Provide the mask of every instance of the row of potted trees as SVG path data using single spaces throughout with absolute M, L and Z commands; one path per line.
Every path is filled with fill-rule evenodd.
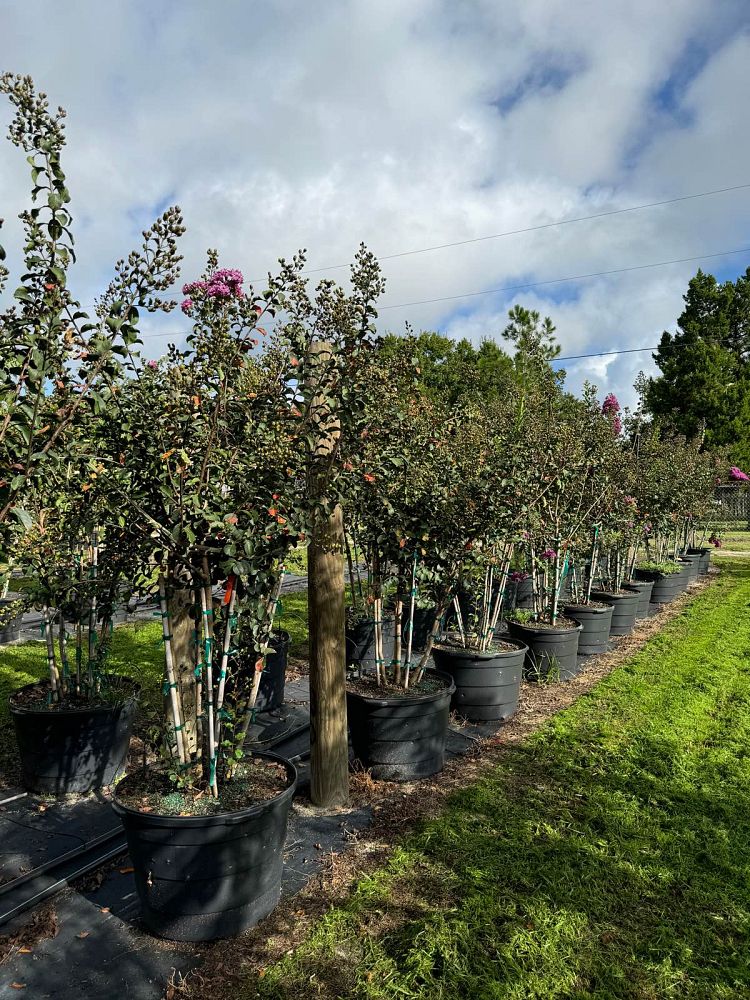
M 274 637 L 286 561 L 321 519 L 343 510 L 351 601 L 347 628 L 348 712 L 354 755 L 379 778 L 402 780 L 433 774 L 442 766 L 450 705 L 471 719 L 504 720 L 516 711 L 521 676 L 564 679 L 576 673 L 579 642 L 591 653 L 604 645 L 604 631 L 626 632 L 638 601 L 667 599 L 682 554 L 703 556 L 696 544 L 716 475 L 716 461 L 688 441 L 667 441 L 637 418 L 624 420 L 614 399 L 572 398 L 549 365 L 549 327 L 525 312 L 509 384 L 489 401 L 468 392 L 457 405 L 421 391 L 410 350 L 382 352 L 373 325 L 383 282 L 376 260 L 363 246 L 356 257 L 347 290 L 325 280 L 311 293 L 303 277 L 304 254 L 284 262 L 259 291 L 209 250 L 204 275 L 184 285 L 181 309 L 192 327 L 186 346 L 145 362 L 137 350 L 140 312 L 173 307 L 162 295 L 177 279 L 182 221 L 178 208 L 168 210 L 144 235 L 143 246 L 120 262 L 92 317 L 81 309 L 67 286 L 74 253 L 68 191 L 61 161 L 65 139 L 63 111 L 53 113 L 30 79 L 5 75 L 0 86 L 15 108 L 10 139 L 29 154 L 33 205 L 22 217 L 26 231 L 23 272 L 11 306 L 0 315 L 2 357 L 0 575 L 27 577 L 26 601 L 41 610 L 48 679 L 19 691 L 10 699 L 26 785 L 35 791 L 62 794 L 107 786 L 122 769 L 139 692 L 138 663 L 124 679 L 107 670 L 115 612 L 135 593 L 156 598 L 164 653 L 163 722 L 149 768 L 134 770 L 117 785 L 112 803 L 126 827 L 144 921 L 156 934 L 196 940 L 237 933 L 269 912 L 279 898 L 284 835 L 297 775 L 290 761 L 245 749 Z

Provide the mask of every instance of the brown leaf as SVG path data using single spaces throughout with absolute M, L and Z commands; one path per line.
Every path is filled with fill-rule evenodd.
M 14 981 L 10 984 L 10 988 L 17 990 L 25 989 L 27 984 Z
M 78 939 L 84 939 L 88 937 L 90 933 L 89 931 L 82 931 L 76 935 Z
M 130 866 L 129 867 L 125 867 L 118 869 L 119 873 L 122 874 L 129 874 L 134 872 L 134 867 Z
M 103 907 L 99 909 L 101 913 L 110 913 L 110 908 L 108 907 Z

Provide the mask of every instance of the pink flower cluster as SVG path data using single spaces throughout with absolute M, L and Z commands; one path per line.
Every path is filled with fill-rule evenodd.
M 192 296 L 206 298 L 227 299 L 231 298 L 242 299 L 244 295 L 242 285 L 244 280 L 241 272 L 236 269 L 218 269 L 205 280 L 199 280 L 184 284 L 182 291 L 187 296 L 181 305 L 181 310 L 188 315 L 194 304 Z
M 722 547 L 722 543 L 721 539 L 715 531 L 709 538 L 709 543 L 713 544 L 717 548 Z
M 517 583 L 522 582 L 529 578 L 529 573 L 522 571 L 515 571 L 510 574 L 509 579 L 513 582 Z
M 540 558 L 552 561 L 556 559 L 556 553 L 554 549 L 548 547 L 541 553 Z
M 731 466 L 729 473 L 729 478 L 733 480 L 733 481 L 746 482 L 750 481 L 750 477 L 744 472 L 736 466 Z
M 619 434 L 622 429 L 622 422 L 619 415 L 621 407 L 617 398 L 612 392 L 605 397 L 602 406 L 602 413 L 611 419 L 613 428 L 615 434 Z

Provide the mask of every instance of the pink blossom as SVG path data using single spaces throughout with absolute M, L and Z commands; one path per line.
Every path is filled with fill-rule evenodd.
M 192 309 L 193 305 L 193 299 L 189 298 L 184 299 L 181 305 L 181 309 L 183 313 L 188 314 L 191 309 Z
M 522 582 L 529 578 L 529 573 L 522 571 L 515 571 L 510 574 L 510 580 L 517 583 Z
M 744 472 L 736 466 L 732 466 L 730 469 L 729 474 L 730 479 L 737 481 L 743 482 L 750 481 L 750 477 Z
M 602 414 L 609 415 L 619 413 L 621 408 L 616 396 L 612 392 L 605 397 L 602 406 Z
M 554 549 L 547 547 L 541 554 L 540 558 L 552 561 L 556 559 L 556 553 Z
M 147 362 L 147 366 L 152 369 L 156 369 L 158 366 L 158 362 L 154 360 L 150 360 Z

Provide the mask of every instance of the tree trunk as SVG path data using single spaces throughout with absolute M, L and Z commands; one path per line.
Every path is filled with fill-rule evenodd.
M 188 758 L 198 755 L 200 749 L 197 728 L 197 690 L 195 674 L 195 624 L 194 613 L 195 597 L 193 589 L 172 589 L 168 595 L 169 620 L 171 629 L 175 676 L 178 686 L 183 715 L 183 737 Z M 174 726 L 174 718 L 168 694 L 164 699 L 166 716 L 171 726 Z

